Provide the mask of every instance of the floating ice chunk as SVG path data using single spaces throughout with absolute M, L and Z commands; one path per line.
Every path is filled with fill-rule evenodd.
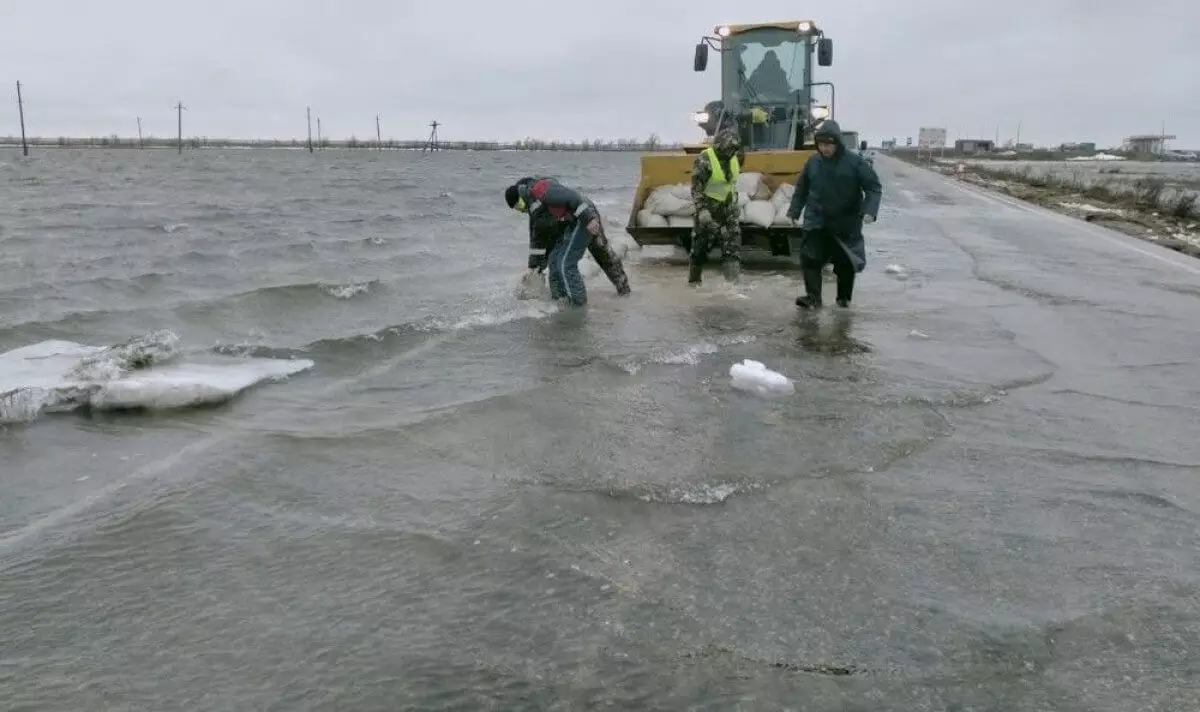
M 900 275 L 904 274 L 906 270 L 903 266 L 896 264 L 890 264 L 886 266 L 885 271 L 887 274 L 891 274 Z
M 763 395 L 770 394 L 790 394 L 794 392 L 794 383 L 781 373 L 768 369 L 761 362 L 746 359 L 741 363 L 733 364 L 730 369 L 731 384 L 734 388 Z

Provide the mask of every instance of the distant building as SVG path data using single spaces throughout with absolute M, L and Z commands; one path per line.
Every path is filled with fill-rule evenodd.
M 1062 143 L 1059 148 L 1060 152 L 1081 153 L 1096 153 L 1096 144 L 1093 142 L 1082 142 L 1078 143 Z
M 958 139 L 954 143 L 955 152 L 959 153 L 970 154 L 984 152 L 992 152 L 995 148 L 994 141 L 985 139 Z
M 881 148 L 884 150 L 893 150 L 896 146 L 896 139 L 890 139 L 888 140 L 883 140 L 881 143 Z
M 1165 153 L 1165 145 L 1167 140 L 1172 140 L 1176 139 L 1176 135 L 1155 134 L 1157 135 L 1138 135 L 1127 137 L 1122 148 L 1125 151 L 1133 153 L 1154 154 L 1161 154 Z

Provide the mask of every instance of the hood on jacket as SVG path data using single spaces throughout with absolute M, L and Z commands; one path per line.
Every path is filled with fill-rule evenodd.
M 724 128 L 713 137 L 712 147 L 719 158 L 723 160 L 728 160 L 734 156 L 740 148 L 740 140 L 736 131 L 731 128 Z
M 530 186 L 535 182 L 536 178 L 527 176 L 517 180 L 514 184 L 517 190 L 517 194 L 528 203 L 530 201 L 528 193 Z
M 826 119 L 817 126 L 814 135 L 814 140 L 824 137 L 828 137 L 833 138 L 839 148 L 839 152 L 845 151 L 846 147 L 844 141 L 843 135 L 839 125 L 835 120 L 830 119 Z

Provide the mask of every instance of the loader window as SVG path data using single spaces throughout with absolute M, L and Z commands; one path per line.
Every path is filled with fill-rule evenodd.
M 739 93 L 743 102 L 790 105 L 796 101 L 796 91 L 806 91 L 807 66 L 810 50 L 807 40 L 790 31 L 772 28 L 765 28 L 747 32 L 727 40 L 731 51 L 723 78 L 724 94 Z

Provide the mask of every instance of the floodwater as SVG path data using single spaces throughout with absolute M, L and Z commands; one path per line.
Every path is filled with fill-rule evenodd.
M 791 709 L 796 710 L 1192 710 L 1200 706 L 1200 331 L 1200 262 L 879 157 L 886 197 L 852 309 L 797 315 L 794 275 L 755 272 L 733 289 L 713 275 L 696 291 L 666 249 L 628 252 L 633 294 L 622 299 L 589 263 L 590 307 L 574 312 L 512 297 L 525 257 L 524 220 L 504 208 L 501 190 L 513 177 L 551 172 L 594 196 L 617 239 L 636 180 L 637 155 L 492 153 L 110 152 L 44 152 L 0 157 L 0 488 L 0 696 L 5 710 Z M 772 398 L 730 388 L 729 366 L 749 357 L 794 379 L 795 393 Z

